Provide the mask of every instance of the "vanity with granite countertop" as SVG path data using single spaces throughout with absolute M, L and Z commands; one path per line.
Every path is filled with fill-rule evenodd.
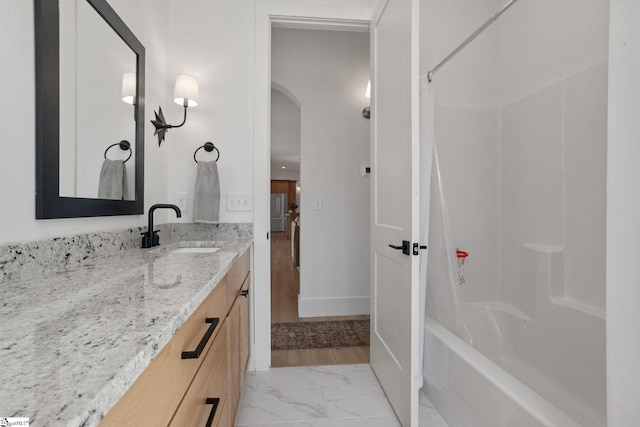
M 129 248 L 98 256 L 41 274 L 24 274 L 0 283 L 2 314 L 0 356 L 1 369 L 0 416 L 29 417 L 33 426 L 155 425 L 191 425 L 195 418 L 206 421 L 212 415 L 212 426 L 233 425 L 239 394 L 240 376 L 247 366 L 249 344 L 248 301 L 252 239 L 247 234 L 222 235 L 195 233 L 187 225 L 166 230 L 170 242 L 151 249 Z M 6 267 L 11 260 L 30 257 L 24 251 L 43 251 L 42 245 L 30 249 L 0 248 L 0 264 Z M 196 350 L 200 344 L 199 357 L 182 358 L 182 351 Z M 220 395 L 200 398 L 194 394 L 211 391 L 208 386 Z M 200 407 L 182 406 L 195 403 Z

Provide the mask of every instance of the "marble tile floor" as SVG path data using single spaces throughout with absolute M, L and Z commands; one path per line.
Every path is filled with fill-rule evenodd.
M 355 365 L 340 365 L 274 368 L 267 371 L 248 372 L 246 376 L 236 422 L 236 426 L 301 427 L 401 427 L 370 365 L 365 363 Z M 421 392 L 420 399 L 420 427 L 446 427 L 445 423 L 426 397 Z

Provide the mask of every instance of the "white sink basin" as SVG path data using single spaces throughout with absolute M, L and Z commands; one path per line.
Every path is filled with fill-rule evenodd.
M 214 247 L 179 247 L 181 248 L 174 249 L 169 252 L 173 253 L 214 253 L 220 250 L 220 248 Z

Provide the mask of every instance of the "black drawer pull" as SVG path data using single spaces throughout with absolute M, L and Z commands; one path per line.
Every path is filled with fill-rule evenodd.
M 183 351 L 181 355 L 181 359 L 195 359 L 199 358 L 207 343 L 210 338 L 214 332 L 219 322 L 219 318 L 206 318 L 205 321 L 206 323 L 210 323 L 211 325 L 207 330 L 205 334 L 195 350 L 193 351 Z
M 213 405 L 209 416 L 207 420 L 206 427 L 211 427 L 214 420 L 217 409 L 218 408 L 220 399 L 218 398 L 207 398 L 206 400 L 206 404 L 209 405 L 209 404 Z
M 241 295 L 246 298 L 248 297 L 249 292 L 248 288 L 247 290 L 243 290 L 241 291 Z

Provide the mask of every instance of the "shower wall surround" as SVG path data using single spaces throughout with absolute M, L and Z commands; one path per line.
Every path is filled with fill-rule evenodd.
M 147 230 L 145 226 L 105 232 L 86 233 L 69 236 L 0 246 L 0 287 L 4 282 L 20 280 L 79 267 L 98 258 L 116 253 L 121 250 L 137 248 L 141 246 L 141 233 Z M 200 224 L 186 223 L 158 224 L 155 229 L 160 230 L 161 244 L 182 241 L 205 240 L 228 240 L 252 237 L 253 226 L 249 223 Z

